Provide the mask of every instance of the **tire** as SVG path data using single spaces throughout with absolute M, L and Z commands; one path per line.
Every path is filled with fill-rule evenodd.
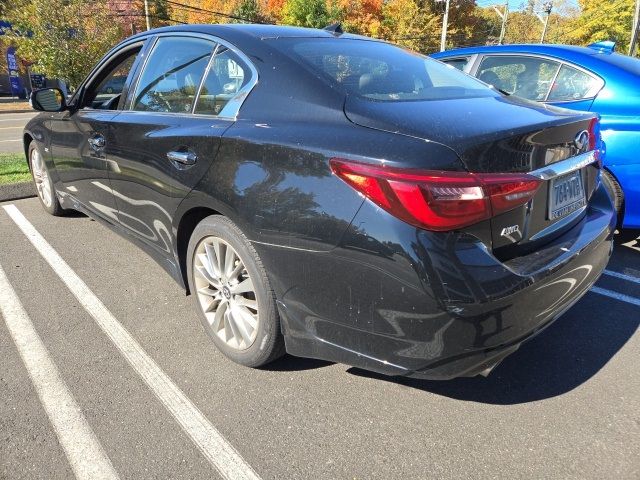
M 617 233 L 614 240 L 618 243 L 626 243 L 637 239 L 640 235 L 640 231 L 636 230 L 624 229 L 622 227 L 624 215 L 624 193 L 621 187 L 613 175 L 608 170 L 602 170 L 602 179 L 605 184 L 611 193 L 614 201 L 614 207 L 617 213 Z
M 29 166 L 36 189 L 37 194 L 41 204 L 45 211 L 54 216 L 63 216 L 66 212 L 61 206 L 58 199 L 56 191 L 48 171 L 44 158 L 36 146 L 34 142 L 31 142 L 28 150 Z
M 614 201 L 614 207 L 617 213 L 618 217 L 618 224 L 620 227 L 624 211 L 624 194 L 618 182 L 609 171 L 602 169 L 602 178 L 603 182 L 607 187 L 611 193 Z
M 218 215 L 212 215 L 202 220 L 191 235 L 187 252 L 187 270 L 189 286 L 205 330 L 220 351 L 234 362 L 250 367 L 260 367 L 284 355 L 284 340 L 281 333 L 279 316 L 277 311 L 275 297 L 263 266 L 255 250 L 243 233 L 228 218 Z M 224 259 L 221 266 L 217 261 L 218 256 Z

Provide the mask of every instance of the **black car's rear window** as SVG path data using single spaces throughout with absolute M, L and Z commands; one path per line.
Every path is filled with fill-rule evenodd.
M 278 40 L 280 46 L 284 46 L 286 53 L 318 72 L 329 81 L 344 88 L 348 93 L 375 100 L 390 101 L 417 100 L 435 100 L 498 95 L 484 84 L 452 67 L 411 51 L 383 42 L 342 38 L 287 38 Z

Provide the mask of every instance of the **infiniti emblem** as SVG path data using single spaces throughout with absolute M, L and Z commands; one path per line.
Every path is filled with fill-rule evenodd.
M 579 153 L 586 152 L 589 146 L 590 134 L 586 129 L 582 131 L 578 132 L 574 140 L 574 144 L 576 147 Z
M 224 286 L 222 290 L 222 292 L 225 297 L 225 298 L 230 299 L 231 297 L 231 293 L 228 287 Z

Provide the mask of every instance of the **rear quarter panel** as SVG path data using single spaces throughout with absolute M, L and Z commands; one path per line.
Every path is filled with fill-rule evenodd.
M 630 228 L 640 228 L 640 89 L 637 77 L 621 73 L 611 72 L 606 80 L 606 84 L 593 103 L 592 111 L 597 112 L 601 115 L 601 129 L 602 137 L 606 147 L 606 154 L 604 158 L 604 165 L 616 178 L 623 190 L 625 198 L 625 208 L 623 226 Z

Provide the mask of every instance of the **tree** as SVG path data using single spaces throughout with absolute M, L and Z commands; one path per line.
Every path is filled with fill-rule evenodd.
M 282 13 L 285 3 L 286 5 L 286 0 L 267 0 L 266 3 L 265 10 L 268 16 L 273 19 L 277 22 L 281 22 L 282 17 Z
M 113 17 L 105 3 L 86 0 L 48 0 L 44 2 L 37 0 L 15 0 L 12 4 L 5 8 L 3 13 L 6 20 L 12 24 L 12 30 L 5 32 L 17 46 L 20 57 L 34 63 L 34 69 L 51 77 L 65 80 L 70 87 L 77 87 L 104 53 L 117 43 L 121 37 L 119 25 L 113 21 Z
M 377 37 L 380 32 L 380 28 L 382 20 L 382 10 L 383 0 L 339 0 L 338 6 L 342 12 L 342 26 L 344 30 L 353 33 Z
M 634 10 L 634 0 L 613 0 L 606 2 L 599 0 L 578 0 L 581 8 L 581 14 L 568 24 L 566 28 L 558 32 L 555 39 L 551 34 L 551 40 L 559 42 L 567 42 L 584 45 L 603 40 L 612 40 L 618 43 L 618 48 L 623 51 L 629 46 L 631 35 L 631 27 Z
M 231 21 L 237 23 L 269 23 L 270 19 L 264 14 L 261 6 L 258 0 L 242 0 L 233 11 L 232 14 L 236 18 Z
M 231 14 L 237 6 L 239 2 L 238 0 L 182 0 L 170 4 L 173 12 L 173 18 L 189 24 L 206 23 L 229 23 L 232 19 Z
M 539 43 L 543 26 L 539 20 L 535 15 L 524 12 L 510 12 L 508 18 L 507 32 L 505 38 L 505 43 Z
M 290 25 L 314 28 L 323 28 L 335 21 L 340 19 L 341 15 L 341 11 L 337 5 L 332 2 L 329 6 L 325 0 L 287 0 L 282 11 L 282 23 Z
M 436 50 L 440 42 L 441 18 L 433 13 L 424 3 L 420 4 L 414 0 L 390 0 L 382 6 L 382 14 L 383 18 L 380 30 L 381 36 L 389 41 L 403 45 L 411 49 L 425 53 Z

